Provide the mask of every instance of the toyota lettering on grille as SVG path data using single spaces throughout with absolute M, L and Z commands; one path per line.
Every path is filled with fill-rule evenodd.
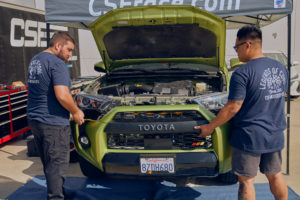
M 140 124 L 138 125 L 139 129 L 139 131 L 175 131 L 175 127 L 174 124 L 170 123 L 172 124 Z

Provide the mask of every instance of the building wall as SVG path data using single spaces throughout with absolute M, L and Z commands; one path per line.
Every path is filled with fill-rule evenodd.
M 287 39 L 288 41 L 287 34 L 287 17 L 285 17 L 273 23 L 262 28 L 261 27 L 263 38 L 263 50 L 266 51 L 280 51 L 286 53 L 287 53 Z M 226 47 L 226 53 L 228 58 L 235 57 L 237 57 L 237 55 L 233 48 L 234 44 L 235 44 L 236 36 L 238 29 L 233 29 L 235 30 L 227 30 Z
M 288 35 L 287 31 L 288 25 L 287 17 L 285 18 L 280 20 L 263 28 L 263 32 L 264 36 L 263 41 L 264 39 L 264 46 L 262 46 L 266 49 L 273 50 L 279 50 L 284 52 L 287 53 L 287 45 Z M 294 6 L 292 16 L 292 20 L 291 29 L 292 27 L 291 36 L 291 61 L 300 61 L 300 46 L 299 48 L 300 40 L 300 19 L 299 21 L 300 13 L 300 2 L 296 0 L 294 0 Z
M 288 35 L 287 30 L 288 26 L 287 16 L 273 23 L 262 28 L 263 38 L 263 51 L 279 51 L 287 53 L 287 49 Z M 300 36 L 299 38 L 300 32 L 300 1 L 294 0 L 294 5 L 292 16 L 292 21 L 291 44 L 291 62 L 298 61 L 300 62 Z M 227 30 L 227 35 L 226 48 L 227 58 L 234 57 L 238 57 L 232 47 L 234 47 L 237 30 Z M 300 64 L 297 67 L 298 72 L 300 73 Z M 228 59 L 227 62 L 228 64 Z
M 81 76 L 88 76 L 93 75 L 91 76 L 99 75 L 99 72 L 94 71 L 94 64 L 102 60 L 91 32 L 88 30 L 79 30 L 79 44 L 80 52 Z
M 45 0 L 0 0 L 1 3 L 1 1 L 7 3 L 14 4 L 27 7 L 33 8 L 41 10 L 45 10 Z
M 40 9 L 45 6 L 44 1 L 40 0 L 33 1 L 33 0 L 22 1 L 18 0 L 5 0 L 7 1 L 0 0 L 0 69 L 1 67 L 0 79 L 2 84 L 10 84 L 15 81 L 21 81 L 26 84 L 27 68 L 32 57 L 46 48 L 46 25 L 44 11 Z M 76 45 L 72 56 L 68 62 L 70 77 L 73 78 L 80 76 L 80 61 L 79 46 Z M 55 31 L 68 31 L 77 43 L 79 43 L 78 33 L 78 29 L 74 28 L 54 25 L 50 25 L 50 38 Z
M 32 8 L 36 8 L 35 4 L 35 0 L 3 0 L 3 2 L 14 4 L 28 7 Z
M 294 11 L 292 15 L 292 56 L 293 54 L 292 60 L 294 61 L 296 60 L 300 62 L 300 18 L 300 4 L 299 0 L 294 0 Z M 300 66 L 298 66 L 298 68 L 299 70 Z M 297 71 L 299 71 L 300 73 L 300 70 Z

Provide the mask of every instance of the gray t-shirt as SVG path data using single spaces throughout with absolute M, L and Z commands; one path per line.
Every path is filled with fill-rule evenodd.
M 28 89 L 27 118 L 31 120 L 35 120 L 46 124 L 55 125 L 69 125 L 69 112 L 64 108 L 61 105 L 56 98 L 54 91 L 54 86 L 58 85 L 62 85 L 66 86 L 70 88 L 71 81 L 67 67 L 63 60 L 52 54 L 47 52 L 42 52 L 34 56 L 29 65 L 28 72 Z
M 239 112 L 235 116 L 233 120 L 233 131 L 231 139 L 231 145 L 236 148 L 247 152 L 258 153 L 263 153 L 274 152 L 280 150 L 284 147 L 284 137 L 283 132 L 286 127 L 285 112 L 285 93 L 288 88 L 288 73 L 286 68 L 282 64 L 275 60 L 264 57 L 251 60 L 234 72 L 230 81 L 229 100 L 245 100 Z

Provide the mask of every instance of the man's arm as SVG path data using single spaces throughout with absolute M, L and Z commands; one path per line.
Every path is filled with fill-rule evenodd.
M 208 124 L 199 126 L 195 126 L 194 129 L 200 129 L 201 131 L 200 137 L 201 136 L 206 136 L 211 135 L 215 128 L 225 123 L 235 116 L 235 115 L 240 109 L 243 103 L 243 100 L 229 100 L 227 103 L 220 111 L 217 115 L 215 119 L 214 119 Z
M 84 114 L 77 106 L 74 102 L 74 101 L 69 91 L 69 89 L 67 86 L 61 85 L 55 85 L 54 88 L 55 95 L 60 104 L 71 113 L 73 117 L 77 124 L 82 125 L 80 124 L 84 123 Z

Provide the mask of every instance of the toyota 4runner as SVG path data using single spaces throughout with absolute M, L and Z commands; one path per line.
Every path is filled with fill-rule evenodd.
M 226 29 L 224 20 L 208 12 L 192 6 L 163 5 L 159 6 L 131 7 L 112 10 L 99 18 L 90 25 L 91 30 L 103 60 L 95 65 L 95 70 L 106 73 L 74 97 L 76 103 L 85 112 L 86 121 L 83 125 L 79 126 L 74 123 L 72 132 L 82 172 L 89 177 L 109 175 L 160 176 L 166 177 L 177 176 L 220 177 L 222 181 L 229 183 L 235 183 L 237 178 L 231 171 L 231 148 L 229 144 L 230 129 L 228 124 L 218 127 L 211 136 L 201 137 L 199 130 L 195 130 L 194 126 L 209 123 L 227 101 L 228 74 L 225 62 L 225 37 Z

